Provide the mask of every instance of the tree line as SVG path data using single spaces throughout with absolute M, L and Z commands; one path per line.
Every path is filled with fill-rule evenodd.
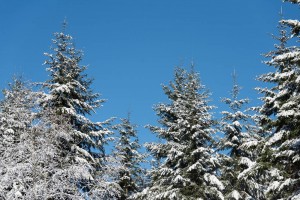
M 53 46 L 45 56 L 49 79 L 41 83 L 30 83 L 16 76 L 3 92 L 3 98 L 0 102 L 0 199 L 46 199 L 51 200 L 66 199 L 167 200 L 236 200 L 243 199 L 252 200 L 283 199 L 296 200 L 300 199 L 300 55 L 299 39 L 300 21 L 281 18 L 278 27 L 279 33 L 273 36 L 276 41 L 275 49 L 265 54 L 266 59 L 265 64 L 273 69 L 259 76 L 258 80 L 269 85 L 256 88 L 261 97 L 261 106 L 249 107 L 249 99 L 238 98 L 241 88 L 234 73 L 231 93 L 221 101 L 228 107 L 220 119 L 215 119 L 212 112 L 213 107 L 209 101 L 210 93 L 200 81 L 199 74 L 192 65 L 189 70 L 177 67 L 174 72 L 174 79 L 162 88 L 169 101 L 155 105 L 155 111 L 159 119 L 159 126 L 150 125 L 146 126 L 160 141 L 141 144 L 138 139 L 137 125 L 131 122 L 130 112 L 127 117 L 118 120 L 111 118 L 101 122 L 93 122 L 89 117 L 105 102 L 91 88 L 92 81 L 85 72 L 86 66 L 81 65 L 82 51 L 75 48 L 72 37 L 66 33 L 66 22 L 63 23 L 63 31 L 54 33 Z M 112 141 L 113 150 L 107 154 L 105 150 Z M 300 0 L 283 0 L 299 6 Z M 151 163 L 151 168 L 142 167 L 145 162 Z M 141 153 L 142 145 L 146 147 L 148 153 Z

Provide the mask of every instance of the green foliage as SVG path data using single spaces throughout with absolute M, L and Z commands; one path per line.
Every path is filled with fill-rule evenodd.
M 201 198 L 208 199 L 223 199 L 222 191 L 224 186 L 218 179 L 217 169 L 219 165 L 218 159 L 213 149 L 215 143 L 213 137 L 215 131 L 213 128 L 214 122 L 209 111 L 213 108 L 208 103 L 209 93 L 205 90 L 204 86 L 200 83 L 199 76 L 193 69 L 190 73 L 180 67 L 175 70 L 174 82 L 170 82 L 170 86 L 163 86 L 163 90 L 171 102 L 164 104 L 158 104 L 155 108 L 158 116 L 160 117 L 159 122 L 162 127 L 148 125 L 149 129 L 162 139 L 162 143 L 150 143 L 146 144 L 147 148 L 155 158 L 161 161 L 158 167 L 151 170 L 151 177 L 152 181 L 149 187 L 134 197 L 137 199 L 197 199 Z
M 143 186 L 143 182 L 144 174 L 145 170 L 141 166 L 142 163 L 145 162 L 145 155 L 139 152 L 141 146 L 139 142 L 137 134 L 136 125 L 131 124 L 129 116 L 125 119 L 121 119 L 121 123 L 112 127 L 119 133 L 119 138 L 115 139 L 115 144 L 112 156 L 116 159 L 117 168 L 114 170 L 118 171 L 117 175 L 116 180 L 122 189 L 122 194 L 121 199 L 127 199 L 131 195 L 141 190 Z
M 261 121 L 261 125 L 269 132 L 271 133 L 266 139 L 265 145 L 261 154 L 260 158 L 258 158 L 260 165 L 264 167 L 265 171 L 270 173 L 270 177 L 264 181 L 267 186 L 266 194 L 269 199 L 295 199 L 299 198 L 299 187 L 300 175 L 299 167 L 300 161 L 299 157 L 300 149 L 300 145 L 298 145 L 300 138 L 299 132 L 300 120 L 299 114 L 300 112 L 298 104 L 300 97 L 299 81 L 300 77 L 299 48 L 298 44 L 299 38 L 299 20 L 283 20 L 280 21 L 280 36 L 275 38 L 280 41 L 279 45 L 275 45 L 276 50 L 270 52 L 265 56 L 271 59 L 265 63 L 274 68 L 276 72 L 272 72 L 260 76 L 259 80 L 269 83 L 273 83 L 273 87 L 269 89 L 259 89 L 264 95 L 263 99 L 263 104 L 259 112 L 265 116 L 265 120 Z M 299 4 L 299 1 L 289 1 L 289 2 Z M 293 46 L 287 47 L 288 44 L 293 44 Z M 296 42 L 294 38 L 298 38 Z

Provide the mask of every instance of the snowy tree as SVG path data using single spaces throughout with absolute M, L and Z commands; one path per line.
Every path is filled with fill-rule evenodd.
M 72 37 L 64 32 L 66 28 L 66 22 L 63 23 L 63 32 L 54 33 L 55 38 L 53 41 L 52 53 L 44 53 L 48 58 L 44 64 L 48 66 L 47 70 L 50 74 L 50 79 L 42 85 L 48 92 L 40 102 L 40 104 L 43 109 L 42 113 L 49 113 L 53 117 L 48 117 L 52 124 L 55 124 L 59 127 L 70 125 L 73 131 L 67 131 L 73 139 L 65 141 L 67 142 L 66 146 L 71 146 L 70 151 L 76 150 L 82 163 L 84 163 L 90 170 L 90 178 L 77 182 L 77 186 L 82 193 L 89 194 L 90 198 L 99 196 L 116 198 L 120 193 L 109 193 L 116 190 L 109 188 L 110 183 L 103 178 L 103 165 L 105 136 L 113 133 L 107 127 L 111 120 L 96 123 L 87 118 L 87 115 L 91 115 L 101 104 L 104 100 L 98 100 L 99 94 L 93 92 L 90 87 L 93 81 L 85 75 L 86 66 L 79 65 L 82 58 L 82 51 L 76 49 L 74 45 Z M 94 187 L 93 182 L 98 182 L 98 187 Z
M 69 123 L 64 121 L 64 116 L 58 116 L 54 113 L 44 112 L 34 113 L 38 108 L 36 104 L 39 102 L 39 98 L 42 93 L 33 92 L 27 88 L 25 84 L 19 79 L 14 79 L 8 90 L 4 90 L 4 99 L 0 104 L 1 112 L 0 147 L 1 151 L 0 156 L 0 189 L 1 199 L 84 199 L 85 193 L 78 190 L 79 185 L 83 183 L 88 183 L 91 191 L 99 191 L 99 186 L 103 187 L 93 175 L 96 170 L 86 159 L 88 155 L 84 150 L 79 148 L 74 141 L 76 132 Z M 53 123 L 53 118 L 62 123 L 59 124 Z
M 0 188 L 1 193 L 4 199 L 67 199 L 71 200 L 76 199 L 86 199 L 87 196 L 97 198 L 93 196 L 96 192 L 97 197 L 106 196 L 110 194 L 116 195 L 118 193 L 112 189 L 109 184 L 94 176 L 96 170 L 86 159 L 87 153 L 73 144 L 74 137 L 72 137 L 75 130 L 61 119 L 63 125 L 58 125 L 46 120 L 49 115 L 37 122 L 27 131 L 22 132 L 19 143 L 12 147 L 7 149 L 1 164 L 0 171 L 1 171 Z M 79 185 L 84 185 L 88 182 L 89 192 L 84 192 L 84 190 L 78 190 Z M 111 195 L 109 199 L 118 199 Z
M 34 141 L 32 161 L 34 164 L 34 169 L 36 180 L 29 195 L 35 194 L 27 199 L 34 199 L 37 197 L 56 199 L 116 199 L 120 196 L 119 191 L 112 187 L 112 184 L 103 179 L 103 175 L 94 163 L 98 161 L 88 153 L 85 149 L 82 149 L 76 141 L 78 132 L 70 123 L 63 121 L 66 118 L 62 115 L 59 116 L 55 113 L 51 114 L 47 113 L 34 130 L 33 141 Z M 52 117 L 54 117 L 62 122 L 60 124 L 52 123 L 53 121 Z
M 32 98 L 29 97 L 32 93 L 31 90 L 27 88 L 25 84 L 20 77 L 13 78 L 13 83 L 9 83 L 9 89 L 3 90 L 4 100 L 0 104 L 1 113 L 0 114 L 0 131 L 2 132 L 1 137 L 2 137 L 1 141 L 5 148 L 5 144 L 13 144 L 18 141 L 19 134 L 27 128 L 31 123 L 32 117 L 32 113 L 30 110 L 33 105 Z
M 92 156 L 98 158 L 103 156 L 103 137 L 106 132 L 101 123 L 94 123 L 84 116 L 94 113 L 94 109 L 99 107 L 103 100 L 98 100 L 99 94 L 93 93 L 90 87 L 92 80 L 87 78 L 87 75 L 83 73 L 87 68 L 84 66 L 79 65 L 82 58 L 82 52 L 76 49 L 75 48 L 71 36 L 66 34 L 63 32 L 54 33 L 55 38 L 53 41 L 54 47 L 52 48 L 53 54 L 49 53 L 45 53 L 45 55 L 50 58 L 44 62 L 48 66 L 47 71 L 50 71 L 50 80 L 43 84 L 44 87 L 49 90 L 49 95 L 41 102 L 41 106 L 45 109 L 54 109 L 57 115 L 64 115 L 66 120 L 70 122 L 74 128 L 80 132 L 79 137 L 81 147 L 89 151 Z M 66 28 L 66 22 L 63 23 L 64 29 Z M 97 151 L 93 151 L 93 149 L 97 149 Z
M 219 162 L 212 147 L 214 144 L 213 135 L 215 131 L 213 127 L 214 123 L 210 111 L 213 107 L 208 105 L 208 100 L 209 94 L 199 80 L 199 75 L 193 70 L 190 72 L 180 68 L 175 69 L 175 80 L 168 86 L 163 86 L 163 90 L 171 102 L 168 104 L 160 104 L 155 107 L 157 114 L 160 118 L 159 122 L 163 127 L 152 126 L 148 126 L 152 132 L 156 133 L 164 142 L 162 143 L 148 143 L 146 146 L 153 156 L 162 160 L 161 165 L 152 170 L 152 182 L 150 186 L 134 197 L 137 199 L 176 199 L 180 200 L 205 199 L 224 199 L 222 192 L 224 186 L 219 179 L 217 170 Z
M 299 4 L 300 6 L 300 1 L 298 0 L 282 0 L 285 2 L 290 2 L 295 4 Z
M 62 125 L 53 124 L 50 119 L 46 119 L 52 115 L 48 113 L 48 116 L 40 116 L 39 120 L 26 135 L 27 139 L 23 142 L 22 146 L 30 156 L 26 161 L 27 166 L 26 170 L 20 170 L 21 174 L 20 175 L 26 184 L 23 196 L 24 199 L 84 199 L 84 193 L 80 192 L 78 189 L 79 184 L 83 182 L 91 182 L 92 177 L 91 172 L 94 168 L 84 160 L 85 157 L 84 152 L 80 151 L 71 141 L 75 138 L 72 137 L 74 131 L 69 124 L 62 122 Z M 60 120 L 63 121 L 62 117 Z
M 119 184 L 122 189 L 122 195 L 121 199 L 127 199 L 131 195 L 136 192 L 140 191 L 143 186 L 143 179 L 145 170 L 141 166 L 142 163 L 145 162 L 145 155 L 139 152 L 141 146 L 138 139 L 137 133 L 136 126 L 130 122 L 130 117 L 121 119 L 121 123 L 114 126 L 113 128 L 117 131 L 119 135 L 116 139 L 114 149 L 112 155 L 114 159 L 114 169 L 117 173 L 115 178 L 117 183 Z
M 291 199 L 295 200 L 300 198 L 300 173 L 299 169 L 300 163 L 300 139 L 299 132 L 300 120 L 299 100 L 300 102 L 299 87 L 300 77 L 299 70 L 300 50 L 297 43 L 293 41 L 299 39 L 299 20 L 280 20 L 281 34 L 277 39 L 281 42 L 275 46 L 276 50 L 272 51 L 265 56 L 271 59 L 265 63 L 274 68 L 276 71 L 261 75 L 259 79 L 264 82 L 273 84 L 272 88 L 260 88 L 259 91 L 264 94 L 263 101 L 263 105 L 260 111 L 263 117 L 261 123 L 265 129 L 271 131 L 270 135 L 267 139 L 262 155 L 259 161 L 266 168 L 268 168 L 271 175 L 271 179 L 268 187 L 266 191 L 268 198 L 273 199 Z M 289 1 L 293 3 L 300 3 L 297 1 Z M 290 44 L 294 44 L 293 46 L 287 47 Z M 288 28 L 290 26 L 290 32 Z
M 220 141 L 218 145 L 219 149 L 224 151 L 229 156 L 224 156 L 221 170 L 222 178 L 225 184 L 226 199 L 254 199 L 258 196 L 257 193 L 261 191 L 259 185 L 253 184 L 247 176 L 242 176 L 244 172 L 250 169 L 254 165 L 257 153 L 254 149 L 260 140 L 260 138 L 257 134 L 258 131 L 252 119 L 252 117 L 248 110 L 244 111 L 242 109 L 249 103 L 249 99 L 237 99 L 241 88 L 237 83 L 237 78 L 234 71 L 233 78 L 233 88 L 231 94 L 232 98 L 223 98 L 222 101 L 230 107 L 230 111 L 222 111 L 222 118 L 220 122 L 220 132 L 224 134 L 224 136 Z
M 84 116 L 91 114 L 95 108 L 98 108 L 103 100 L 97 100 L 99 94 L 93 93 L 90 87 L 92 80 L 88 79 L 86 74 L 83 74 L 87 67 L 85 66 L 78 65 L 82 58 L 82 52 L 75 49 L 71 36 L 66 34 L 63 32 L 54 33 L 55 37 L 53 43 L 56 47 L 52 49 L 55 54 L 46 53 L 44 54 L 50 58 L 44 62 L 49 66 L 46 70 L 50 72 L 50 80 L 43 84 L 44 87 L 49 90 L 49 93 L 41 103 L 42 107 L 45 109 L 55 110 L 57 115 L 63 115 L 68 122 L 72 125 L 74 129 L 78 131 L 78 141 L 80 141 L 81 147 L 89 151 L 90 154 L 94 157 L 101 157 L 103 153 L 103 136 L 106 132 L 101 123 L 94 123 Z M 64 30 L 67 23 L 64 21 Z M 96 149 L 99 151 L 92 151 L 92 149 Z
M 23 188 L 22 184 L 18 178 L 18 174 L 26 171 L 26 164 L 25 162 L 30 156 L 21 144 L 25 140 L 24 136 L 28 131 L 31 125 L 34 115 L 31 110 L 34 104 L 34 97 L 33 93 L 20 78 L 14 78 L 12 83 L 9 85 L 8 89 L 3 90 L 4 98 L 0 103 L 0 198 L 7 199 L 15 199 L 23 192 L 18 189 Z

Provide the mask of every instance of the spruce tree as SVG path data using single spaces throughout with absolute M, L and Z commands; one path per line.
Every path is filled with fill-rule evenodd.
M 70 125 L 73 131 L 69 132 L 73 139 L 69 141 L 73 147 L 70 151 L 76 151 L 80 158 L 76 162 L 85 162 L 90 166 L 91 178 L 88 180 L 84 179 L 78 182 L 78 187 L 82 192 L 96 196 L 107 195 L 111 197 L 116 195 L 106 193 L 107 186 L 106 182 L 100 178 L 103 174 L 103 167 L 105 135 L 113 133 L 109 129 L 105 127 L 111 121 L 99 122 L 95 123 L 88 119 L 86 115 L 91 115 L 100 105 L 104 101 L 98 99 L 99 95 L 91 90 L 92 80 L 87 78 L 86 70 L 86 66 L 79 65 L 83 55 L 82 51 L 76 49 L 72 37 L 65 33 L 66 27 L 66 22 L 63 23 L 63 31 L 54 33 L 53 45 L 51 53 L 44 53 L 48 58 L 44 64 L 48 66 L 47 70 L 50 74 L 50 79 L 46 82 L 41 84 L 48 92 L 40 103 L 44 113 L 51 113 L 52 116 L 51 121 L 58 126 L 62 126 L 66 123 Z M 94 182 L 100 181 L 98 184 L 98 190 Z
M 62 199 L 71 200 L 76 199 L 81 200 L 85 199 L 85 193 L 79 190 L 79 187 L 84 183 L 93 184 L 93 172 L 95 171 L 92 165 L 84 160 L 84 152 L 75 145 L 73 139 L 74 130 L 68 123 L 64 122 L 63 116 L 57 116 L 54 114 L 44 112 L 42 117 L 40 112 L 38 122 L 39 123 L 33 125 L 28 135 L 27 141 L 23 145 L 31 155 L 25 163 L 29 163 L 30 175 L 26 174 L 26 179 L 31 181 L 27 182 L 28 188 L 24 195 L 24 199 Z M 61 121 L 60 125 L 53 123 L 53 119 L 54 115 L 56 119 Z
M 190 72 L 180 68 L 175 69 L 175 76 L 174 81 L 170 83 L 170 86 L 163 86 L 163 90 L 171 102 L 164 104 L 165 103 L 158 104 L 155 108 L 158 116 L 160 117 L 159 122 L 162 126 L 161 127 L 149 125 L 150 130 L 162 139 L 162 143 L 149 143 L 145 145 L 155 158 L 161 159 L 161 164 L 151 172 L 152 181 L 149 187 L 144 190 L 139 194 L 135 196 L 138 199 L 170 199 L 174 200 L 213 199 L 224 199 L 222 192 L 224 187 L 218 177 L 219 160 L 214 156 L 215 152 L 213 149 L 215 143 L 213 137 L 215 130 L 213 127 L 214 123 L 210 111 L 213 107 L 208 105 L 209 94 L 200 82 L 198 74 L 193 70 Z
M 143 183 L 144 172 L 145 170 L 141 167 L 141 163 L 145 162 L 145 156 L 139 152 L 141 147 L 138 138 L 137 133 L 136 126 L 130 122 L 130 117 L 121 119 L 121 123 L 114 126 L 114 129 L 118 132 L 119 136 L 115 141 L 114 151 L 113 151 L 112 155 L 115 159 L 117 166 L 117 175 L 116 180 L 122 189 L 122 194 L 121 199 L 124 200 L 128 198 L 131 195 L 141 190 Z
M 295 4 L 299 4 L 300 6 L 300 1 L 298 0 L 282 0 L 285 2 L 289 2 Z
M 7 141 L 7 144 L 12 144 L 19 142 L 18 138 L 22 132 L 27 129 L 30 125 L 33 118 L 33 114 L 31 110 L 33 106 L 34 102 L 33 101 L 33 97 L 29 97 L 34 93 L 26 86 L 26 84 L 21 77 L 14 77 L 13 82 L 8 84 L 8 89 L 3 90 L 4 100 L 1 101 L 0 106 L 1 111 L 0 116 L 1 114 L 0 121 L 0 129 L 2 133 L 1 138 L 2 136 L 1 142 L 3 142 L 3 146 Z
M 26 180 L 24 174 L 28 173 L 30 164 L 26 162 L 30 157 L 28 150 L 23 144 L 28 139 L 27 135 L 34 117 L 32 110 L 34 103 L 34 96 L 32 92 L 20 78 L 14 78 L 12 83 L 10 83 L 8 89 L 3 90 L 4 98 L 0 103 L 0 199 L 15 199 L 23 197 L 23 196 L 27 189 Z
M 91 88 L 92 80 L 87 78 L 87 74 L 85 74 L 86 66 L 81 66 L 80 63 L 83 54 L 82 51 L 76 49 L 71 36 L 62 32 L 54 32 L 55 39 L 53 39 L 53 45 L 52 49 L 53 53 L 44 53 L 49 59 L 44 62 L 48 66 L 47 70 L 50 74 L 50 79 L 41 85 L 49 91 L 49 94 L 41 104 L 45 110 L 50 109 L 55 111 L 57 115 L 64 115 L 67 121 L 73 125 L 74 129 L 82 133 L 79 140 L 84 140 L 81 144 L 83 148 L 87 149 L 94 157 L 100 157 L 103 152 L 103 148 L 102 143 L 104 130 L 101 123 L 94 123 L 84 116 L 96 111 L 94 109 L 98 108 L 104 100 L 98 100 L 99 94 L 92 91 Z M 97 147 L 99 153 L 90 150 Z M 63 30 L 66 30 L 66 21 L 63 25 Z
M 91 191 L 99 191 L 98 187 L 99 181 L 93 176 L 96 170 L 86 159 L 87 152 L 77 147 L 73 136 L 77 133 L 70 124 L 64 120 L 64 116 L 58 116 L 56 113 L 44 112 L 34 113 L 40 109 L 37 106 L 40 97 L 43 93 L 37 92 L 33 92 L 19 79 L 15 79 L 8 89 L 4 91 L 4 99 L 0 104 L 1 111 L 0 114 L 1 121 L 0 138 L 0 195 L 1 199 L 71 199 L 84 199 L 85 193 L 79 190 L 79 186 L 83 183 L 88 183 Z M 53 122 L 54 117 L 59 124 Z M 101 193 L 107 193 L 107 190 Z M 101 187 L 104 187 L 102 182 Z
M 300 121 L 299 108 L 300 97 L 299 93 L 300 73 L 299 67 L 300 49 L 297 45 L 299 40 L 299 34 L 300 22 L 297 20 L 280 20 L 281 34 L 278 38 L 280 44 L 275 46 L 276 50 L 272 51 L 265 56 L 271 59 L 265 63 L 275 69 L 275 71 L 260 76 L 260 80 L 267 83 L 272 83 L 274 87 L 268 88 L 261 88 L 260 91 L 264 94 L 263 101 L 263 105 L 260 111 L 263 117 L 261 123 L 265 129 L 271 132 L 270 136 L 267 138 L 265 146 L 259 161 L 265 168 L 269 168 L 271 176 L 266 193 L 268 199 L 291 199 L 295 200 L 300 198 L 300 173 L 299 169 L 300 163 L 300 147 L 299 143 L 300 139 L 299 132 Z M 293 3 L 300 3 L 297 1 L 289 1 Z M 291 44 L 293 46 L 286 47 Z
M 231 98 L 223 98 L 222 101 L 230 107 L 230 111 L 222 111 L 222 118 L 220 122 L 220 132 L 224 134 L 224 136 L 220 141 L 218 145 L 219 149 L 225 152 L 227 156 L 224 156 L 221 169 L 222 179 L 225 184 L 226 199 L 234 200 L 243 199 L 254 199 L 258 196 L 257 194 L 261 188 L 254 185 L 251 180 L 243 176 L 243 173 L 248 170 L 254 165 L 257 154 L 256 151 L 251 147 L 256 146 L 260 138 L 257 134 L 258 130 L 255 125 L 249 110 L 242 110 L 249 102 L 249 98 L 241 99 L 237 99 L 241 89 L 237 82 L 237 78 L 235 72 L 233 75 L 233 88 L 231 92 Z

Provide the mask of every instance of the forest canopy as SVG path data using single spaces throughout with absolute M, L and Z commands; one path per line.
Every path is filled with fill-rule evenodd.
M 126 118 L 111 117 L 102 121 L 94 121 L 93 114 L 107 101 L 101 98 L 93 86 L 93 80 L 87 72 L 87 66 L 81 63 L 84 58 L 83 51 L 76 47 L 73 37 L 69 34 L 66 19 L 62 25 L 62 31 L 54 32 L 51 47 L 45 54 L 44 64 L 48 79 L 41 82 L 28 81 L 16 75 L 7 86 L 3 86 L 3 97 L 0 101 L 0 199 L 65 199 L 166 200 L 240 200 L 244 199 L 251 200 L 283 199 L 300 200 L 300 52 L 299 41 L 300 23 L 298 19 L 287 19 L 282 16 L 278 23 L 278 32 L 273 34 L 275 44 L 270 51 L 264 54 L 265 58 L 264 64 L 269 67 L 269 71 L 258 76 L 259 84 L 256 89 L 259 96 L 260 105 L 252 107 L 250 98 L 240 98 L 242 88 L 239 84 L 239 77 L 235 71 L 232 74 L 232 88 L 226 97 L 222 97 L 220 104 L 226 109 L 216 114 L 213 110 L 217 105 L 211 105 L 211 94 L 200 78 L 200 74 L 193 63 L 186 67 L 180 66 L 175 68 L 172 80 L 162 86 L 162 90 L 167 100 L 159 103 L 155 102 L 154 111 L 157 117 L 157 123 L 144 126 L 154 135 L 155 141 L 141 143 L 139 139 L 140 135 L 139 126 L 133 122 L 129 111 Z M 284 0 L 299 9 L 300 0 Z

